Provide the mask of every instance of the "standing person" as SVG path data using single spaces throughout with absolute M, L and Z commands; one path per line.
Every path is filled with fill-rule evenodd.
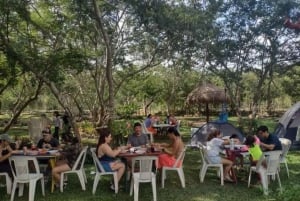
M 148 136 L 146 134 L 142 133 L 142 128 L 141 123 L 137 122 L 134 125 L 134 133 L 132 134 L 128 137 L 127 146 L 130 147 L 136 147 L 141 146 L 145 147 L 148 143 L 149 144 Z
M 74 137 L 71 142 L 71 143 L 65 146 L 61 152 L 61 157 L 62 159 L 57 161 L 55 166 L 52 170 L 52 174 L 54 178 L 56 187 L 59 188 L 60 185 L 61 173 L 64 172 L 71 170 L 81 151 L 81 148 L 77 137 Z
M 179 133 L 176 128 L 172 127 L 170 127 L 169 129 L 168 127 L 167 134 L 169 138 L 170 142 L 169 144 L 162 143 L 164 144 L 155 144 L 156 147 L 161 148 L 162 148 L 163 153 L 159 155 L 159 157 L 157 167 L 159 169 L 163 167 L 163 166 L 172 167 L 175 163 L 177 159 L 183 150 L 184 148 L 184 144 Z
M 96 150 L 96 154 L 99 159 L 99 160 L 105 171 L 110 172 L 117 171 L 118 179 L 118 183 L 125 171 L 125 164 L 115 158 L 121 152 L 121 148 L 114 149 L 114 150 L 110 147 L 110 143 L 112 139 L 111 131 L 107 128 L 100 128 L 100 129 L 96 131 L 100 134 Z M 113 190 L 115 190 L 113 184 L 109 187 Z
M 61 127 L 61 123 L 60 116 L 58 111 L 55 111 L 53 114 L 53 118 L 54 130 L 53 137 L 57 139 L 59 142 L 59 131 Z
M 13 151 L 9 144 L 12 142 L 12 141 L 8 134 L 4 134 L 0 135 L 0 172 L 4 172 L 8 173 L 8 174 L 11 178 L 13 177 L 11 169 L 8 158 L 12 155 Z
M 215 164 L 220 164 L 220 163 L 224 165 L 224 180 L 232 182 L 233 181 L 230 177 L 229 172 L 233 164 L 233 163 L 231 160 L 224 158 L 220 156 L 221 149 L 221 145 L 222 146 L 230 143 L 228 142 L 230 141 L 221 139 L 222 136 L 220 131 L 218 130 L 214 130 L 208 135 L 207 142 L 207 154 L 209 158 L 210 161 Z
M 67 112 L 66 111 L 62 118 L 63 125 L 62 128 L 62 141 L 66 142 L 70 142 L 70 141 L 72 138 L 73 137 L 71 131 L 71 127 L 70 118 Z
M 272 134 L 269 133 L 268 128 L 268 127 L 263 125 L 259 127 L 258 127 L 257 131 L 260 139 L 260 145 L 263 151 L 269 151 L 278 150 L 282 150 L 282 146 L 280 141 L 278 137 L 276 135 Z

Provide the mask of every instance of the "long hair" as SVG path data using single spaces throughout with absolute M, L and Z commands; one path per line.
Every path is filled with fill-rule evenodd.
M 212 132 L 208 134 L 207 141 L 209 141 L 214 138 L 216 138 L 219 134 L 220 136 L 220 130 L 213 130 Z
M 96 153 L 97 153 L 100 146 L 100 145 L 105 143 L 105 138 L 109 136 L 110 134 L 111 136 L 111 131 L 107 128 L 98 128 L 100 129 L 96 129 L 96 130 L 99 135 L 98 143 L 97 146 Z

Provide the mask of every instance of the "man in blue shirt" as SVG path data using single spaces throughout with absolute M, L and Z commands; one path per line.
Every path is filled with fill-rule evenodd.
M 260 144 L 260 145 L 264 152 L 265 151 L 282 150 L 282 146 L 280 141 L 278 137 L 276 135 L 272 134 L 269 133 L 268 128 L 267 126 L 260 126 L 257 131 L 261 141 Z

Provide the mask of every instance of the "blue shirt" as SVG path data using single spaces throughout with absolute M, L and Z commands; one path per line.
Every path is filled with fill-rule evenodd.
M 276 145 L 275 146 L 273 150 L 282 150 L 282 146 L 280 141 L 278 137 L 276 136 L 277 135 L 269 134 L 268 138 L 265 138 L 261 139 L 261 143 L 262 142 L 269 145 L 272 144 Z
M 144 123 L 146 127 L 147 128 L 151 127 L 152 123 L 151 118 L 146 118 L 144 122 Z

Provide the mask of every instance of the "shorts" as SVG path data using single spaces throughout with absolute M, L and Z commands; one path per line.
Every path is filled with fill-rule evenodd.
M 209 156 L 208 158 L 212 164 L 220 164 L 221 162 L 221 157 L 219 156 Z
M 111 168 L 110 163 L 113 161 L 100 161 L 100 162 L 102 166 L 106 173 L 107 172 L 113 172 L 113 170 Z

